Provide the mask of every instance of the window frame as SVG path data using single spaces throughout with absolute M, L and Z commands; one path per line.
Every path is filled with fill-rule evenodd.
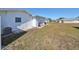
M 21 23 L 22 21 L 21 22 L 21 17 L 15 17 L 15 23 Z

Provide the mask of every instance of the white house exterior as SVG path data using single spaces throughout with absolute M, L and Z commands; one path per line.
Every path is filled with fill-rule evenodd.
M 0 18 L 0 50 L 1 48 L 1 16 Z
M 36 27 L 40 27 L 45 25 L 48 21 L 48 19 L 44 17 L 40 16 L 35 16 L 34 15 L 33 20 L 35 20 L 36 23 L 35 24 Z
M 25 11 L 19 10 L 0 10 L 1 22 L 1 31 L 3 34 L 3 29 L 5 29 L 7 27 L 11 27 L 12 28 L 12 32 L 16 32 L 25 31 L 34 27 L 35 27 L 35 22 L 34 24 L 35 20 L 32 19 L 32 15 L 29 13 Z
M 77 20 L 67 20 L 63 21 L 63 23 L 79 23 L 79 21 Z
M 58 20 L 59 23 L 79 23 L 79 20 L 77 19 L 69 19 L 65 18 L 65 19 Z

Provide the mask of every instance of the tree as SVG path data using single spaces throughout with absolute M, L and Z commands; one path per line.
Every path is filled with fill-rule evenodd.
M 79 20 L 79 16 L 75 17 L 74 21 L 75 20 Z
M 63 24 L 63 19 L 66 19 L 63 17 L 59 17 L 61 18 L 56 19 L 59 24 L 60 20 Z
M 59 20 L 64 19 L 66 19 L 64 17 L 60 17 Z
M 79 18 L 79 16 L 75 17 L 78 18 Z
M 49 22 L 52 22 L 52 19 L 50 18 L 48 18 Z

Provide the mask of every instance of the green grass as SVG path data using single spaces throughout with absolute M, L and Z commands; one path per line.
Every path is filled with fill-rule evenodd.
M 59 50 L 66 49 L 70 50 L 73 49 L 79 49 L 79 29 L 75 28 L 77 26 L 78 28 L 79 24 L 65 24 L 53 23 L 49 23 L 48 25 L 40 29 L 33 29 L 26 33 L 22 36 L 20 37 L 16 40 L 4 48 L 5 49 L 17 49 L 22 50 L 20 49 L 24 50 L 22 49 L 26 50 L 25 49 L 29 50 L 27 49 L 32 50 L 40 50 L 38 49 L 43 50 L 57 50 L 61 49 Z

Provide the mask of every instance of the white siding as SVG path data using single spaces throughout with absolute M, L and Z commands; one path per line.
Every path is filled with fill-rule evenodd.
M 0 50 L 1 48 L 1 15 L 0 17 Z
M 48 19 L 43 17 L 37 16 L 33 17 L 33 20 L 37 20 L 34 22 L 36 27 L 40 27 L 38 26 L 40 23 L 40 26 L 44 26 L 45 25 L 44 22 L 48 22 Z
M 36 18 L 38 22 L 42 22 L 41 23 L 45 22 L 46 19 L 40 18 Z
M 7 12 L 7 14 L 4 13 L 0 14 L 2 18 L 2 29 L 6 27 L 11 27 L 12 29 L 12 31 L 17 32 L 15 31 L 20 31 L 24 30 L 24 28 L 27 28 L 25 30 L 30 29 L 28 28 L 32 28 L 33 23 L 32 25 L 33 21 L 32 23 L 32 16 L 30 16 L 30 15 L 23 12 Z M 15 21 L 15 17 L 20 17 L 21 19 L 21 23 L 16 23 Z M 21 29 L 20 27 L 21 25 Z M 23 27 L 23 26 L 24 26 L 24 27 Z

